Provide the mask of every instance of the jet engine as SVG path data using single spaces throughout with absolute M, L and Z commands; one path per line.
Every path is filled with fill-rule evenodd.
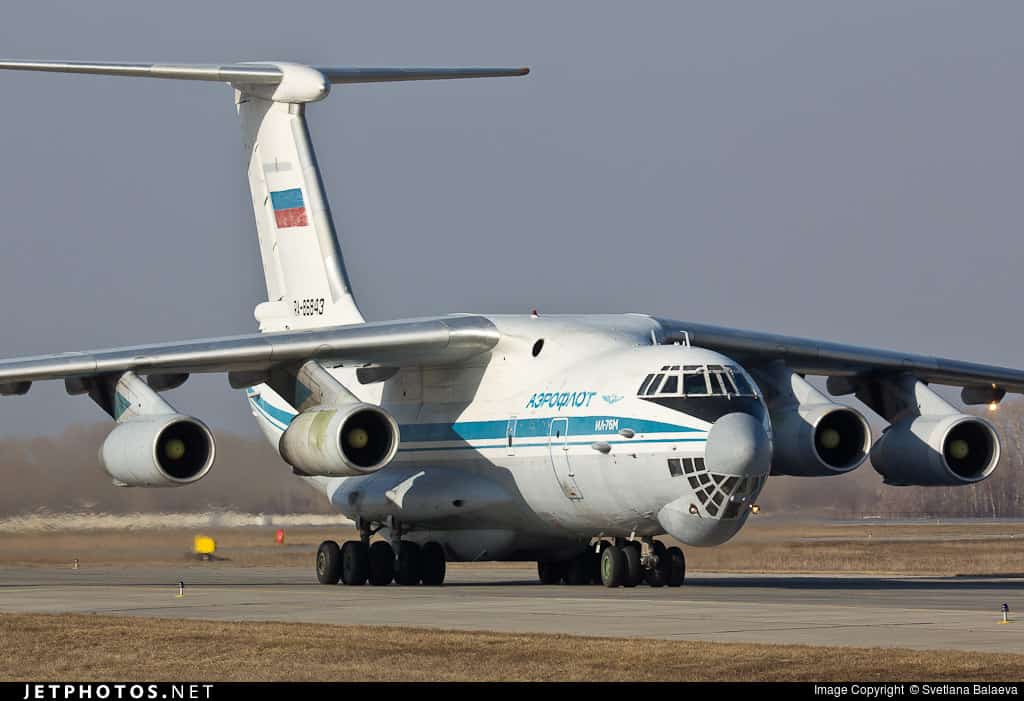
M 774 431 L 774 455 L 771 475 L 828 476 L 849 472 L 863 464 L 871 446 L 871 431 L 866 419 L 856 410 L 831 402 L 819 404 L 800 405 L 787 411 L 771 414 Z
M 871 461 L 874 468 L 884 479 L 887 484 L 905 486 L 966 485 L 984 480 L 992 474 L 997 466 L 1000 454 L 1000 445 L 997 433 L 989 423 L 981 418 L 957 413 L 938 416 L 920 416 L 908 418 L 891 425 L 882 435 L 871 450 Z
M 170 487 L 191 484 L 205 476 L 212 466 L 215 455 L 214 439 L 209 429 L 197 419 L 179 414 L 163 414 L 136 418 L 117 425 L 103 442 L 100 451 L 100 463 L 119 486 Z
M 386 466 L 393 458 L 399 445 L 399 430 L 397 422 L 389 413 L 374 405 L 362 403 L 352 403 L 338 406 L 320 407 L 305 411 L 296 416 L 280 439 L 279 447 L 282 458 L 302 474 L 313 476 L 355 476 L 369 474 Z
M 759 385 L 764 390 L 774 433 L 771 475 L 810 476 L 830 476 L 849 472 L 863 464 L 871 447 L 871 431 L 868 423 L 858 411 L 831 401 L 797 373 L 781 364 L 759 369 L 756 373 Z

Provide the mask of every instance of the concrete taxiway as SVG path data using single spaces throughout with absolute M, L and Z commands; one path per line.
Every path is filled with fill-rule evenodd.
M 177 566 L 101 567 L 0 567 L 0 612 L 83 613 L 220 620 L 248 620 L 385 625 L 516 632 L 564 633 L 577 635 L 873 647 L 877 646 L 1024 653 L 1024 580 L 971 577 L 909 577 L 692 574 L 680 589 L 646 587 L 610 590 L 600 586 L 541 586 L 532 567 L 486 566 L 452 566 L 444 587 L 329 587 L 316 584 L 313 573 L 304 569 L 236 567 L 208 563 Z M 1000 624 L 1000 605 L 1009 604 L 1011 623 Z M 185 596 L 177 598 L 178 580 L 185 581 Z

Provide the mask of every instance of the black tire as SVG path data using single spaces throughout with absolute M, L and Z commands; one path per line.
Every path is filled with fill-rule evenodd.
M 419 584 L 421 577 L 420 571 L 421 549 L 418 543 L 403 540 L 400 544 L 399 552 L 394 564 L 395 570 L 394 577 L 397 584 L 410 586 Z
M 576 586 L 589 584 L 591 576 L 591 563 L 588 557 L 589 553 L 589 549 L 581 553 L 567 563 L 565 578 L 567 584 Z
M 624 556 L 625 568 L 625 577 L 623 582 L 623 586 L 628 587 L 634 587 L 640 583 L 643 579 L 644 574 L 641 562 L 641 548 L 631 543 L 625 546 L 622 550 Z
M 656 551 L 657 563 L 654 568 L 645 571 L 645 579 L 648 585 L 652 587 L 662 587 L 668 584 L 671 572 L 671 561 L 663 546 L 661 554 Z
M 538 561 L 538 576 L 542 584 L 548 585 L 559 584 L 565 576 L 565 569 L 564 564 L 560 562 L 544 561 Z
M 369 575 L 369 556 L 368 547 L 360 541 L 346 541 L 341 548 L 341 581 L 347 585 L 365 585 Z
M 446 572 L 446 556 L 443 548 L 438 542 L 428 542 L 421 548 L 420 557 L 420 571 L 422 584 L 430 586 L 438 586 L 444 583 Z
M 667 549 L 663 542 L 654 539 L 652 546 L 655 554 L 660 557 L 666 554 Z
M 670 565 L 670 572 L 667 583 L 668 587 L 677 587 L 683 585 L 685 578 L 685 559 L 682 551 L 677 547 L 669 547 L 666 552 Z
M 613 588 L 621 586 L 625 583 L 626 569 L 625 556 L 620 548 L 613 546 L 608 546 L 601 555 L 601 570 L 602 582 L 606 587 Z
M 390 584 L 394 578 L 395 566 L 395 559 L 394 550 L 387 541 L 376 541 L 370 545 L 368 554 L 369 564 L 368 580 L 371 585 L 380 586 Z
M 316 572 L 318 581 L 322 584 L 329 585 L 333 585 L 337 584 L 341 576 L 341 551 L 338 545 L 335 541 L 324 541 L 319 545 L 316 561 Z

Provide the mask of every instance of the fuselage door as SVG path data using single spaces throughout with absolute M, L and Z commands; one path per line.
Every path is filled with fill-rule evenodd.
M 573 500 L 579 500 L 584 497 L 575 480 L 569 453 L 568 436 L 568 418 L 557 418 L 551 420 L 549 431 L 549 453 L 554 474 L 566 497 Z

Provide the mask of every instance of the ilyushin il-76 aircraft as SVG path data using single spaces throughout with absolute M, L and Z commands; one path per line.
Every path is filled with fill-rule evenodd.
M 965 405 L 998 404 L 1007 393 L 1024 393 L 1024 371 L 633 314 L 563 315 L 455 315 L 366 323 L 352 293 L 306 122 L 306 105 L 324 99 L 335 84 L 527 75 L 526 68 L 378 68 L 322 67 L 272 62 L 207 65 L 2 61 L 3 69 L 209 81 L 228 84 L 234 90 L 268 299 L 255 306 L 258 334 L 0 360 L 0 394 L 25 395 L 34 381 L 63 379 L 68 394 L 86 394 L 115 421 L 100 450 L 100 463 L 118 486 L 183 487 L 204 478 L 214 464 L 215 440 L 205 423 L 172 407 L 160 393 L 179 386 L 193 373 L 225 373 L 232 388 L 243 390 L 259 427 L 287 465 L 355 523 L 360 539 L 320 544 L 315 563 L 316 577 L 323 584 L 442 585 L 448 561 L 536 560 L 542 583 L 680 586 L 686 577 L 683 551 L 656 540 L 665 534 L 688 546 L 715 546 L 733 537 L 757 508 L 758 495 L 770 475 L 825 477 L 854 471 L 868 458 L 888 485 L 972 485 L 991 476 L 1000 459 L 1000 438 L 988 421 L 958 410 L 933 391 L 931 385 L 959 386 Z M 862 413 L 829 396 L 855 396 L 888 424 L 876 441 Z

